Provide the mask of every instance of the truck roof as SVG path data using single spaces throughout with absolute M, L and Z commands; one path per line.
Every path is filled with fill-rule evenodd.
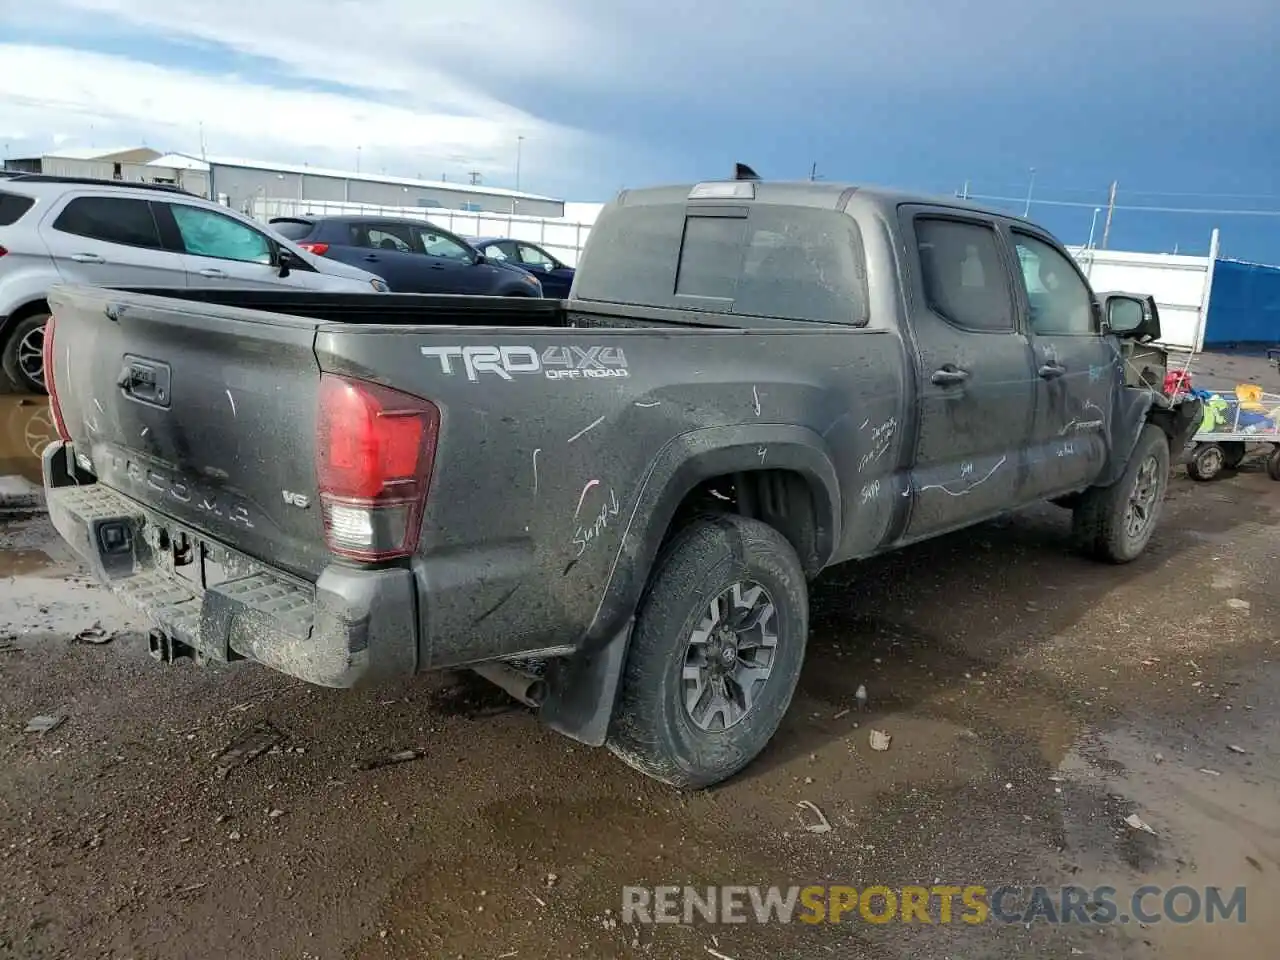
M 874 186 L 836 182 L 792 181 L 711 180 L 702 182 L 623 190 L 615 201 L 620 206 L 659 205 L 669 203 L 684 203 L 691 199 L 707 202 L 750 202 L 832 209 L 842 209 L 855 195 L 860 203 L 881 208 L 887 212 L 902 204 L 919 203 L 970 211 L 1016 220 L 1025 220 L 1021 216 L 954 197 L 940 197 Z M 754 196 L 714 196 L 692 197 L 695 188 L 738 187 L 754 190 Z

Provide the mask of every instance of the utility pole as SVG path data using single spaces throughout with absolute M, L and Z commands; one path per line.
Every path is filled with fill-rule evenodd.
M 517 137 L 517 148 L 515 172 L 515 187 L 516 191 L 520 191 L 521 175 L 522 145 L 525 138 L 522 134 Z
M 1023 217 L 1029 217 L 1035 180 L 1036 168 L 1031 167 L 1029 173 L 1030 174 L 1027 194 Z
M 808 179 L 812 182 L 821 179 L 817 171 L 817 165 L 816 161 L 812 163 L 810 173 Z
M 479 185 L 481 181 L 481 173 L 474 170 L 469 172 L 470 184 L 474 186 Z
M 1113 181 L 1111 185 L 1108 204 L 1101 245 L 1102 249 L 1108 249 L 1109 235 L 1112 223 L 1118 186 L 1118 181 Z
M 356 149 L 356 163 L 355 172 L 358 174 L 360 171 L 360 165 L 362 146 L 358 145 Z

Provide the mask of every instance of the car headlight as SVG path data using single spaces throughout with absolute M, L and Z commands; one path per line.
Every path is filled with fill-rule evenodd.
M 383 293 L 390 292 L 390 288 L 382 279 L 374 277 L 370 282 L 370 284 L 376 292 Z

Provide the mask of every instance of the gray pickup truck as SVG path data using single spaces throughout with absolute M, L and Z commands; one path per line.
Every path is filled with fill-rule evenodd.
M 120 598 L 150 618 L 153 655 L 208 663 L 250 659 L 315 684 L 338 686 L 444 668 L 473 668 L 532 704 L 549 726 L 588 744 L 603 745 L 646 774 L 679 786 L 709 786 L 743 769 L 774 735 L 798 682 L 808 631 L 807 581 L 832 564 L 869 557 L 1047 499 L 1073 510 L 1077 541 L 1097 558 L 1123 564 L 1143 552 L 1160 514 L 1171 462 L 1199 418 L 1198 403 L 1166 399 L 1155 302 L 1137 295 L 1097 297 L 1063 246 L 1031 222 L 959 203 L 823 183 L 772 183 L 750 178 L 624 192 L 604 210 L 591 234 L 568 300 L 228 291 L 55 289 L 45 351 L 59 436 L 42 458 L 49 510 L 55 526 Z

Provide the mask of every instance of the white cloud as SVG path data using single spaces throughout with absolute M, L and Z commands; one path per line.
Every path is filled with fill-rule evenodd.
M 212 77 L 106 55 L 59 48 L 0 44 L 0 141 L 31 141 L 38 147 L 72 143 L 67 131 L 76 130 L 75 145 L 146 141 L 156 148 L 192 152 L 198 148 L 201 123 L 208 152 L 350 168 L 355 163 L 355 147 L 361 146 L 362 168 L 403 175 L 438 176 L 443 169 L 456 175 L 474 168 L 496 185 L 508 179 L 518 135 L 569 156 L 591 150 L 591 140 L 576 131 L 560 128 L 456 84 L 443 86 L 441 99 L 424 90 L 400 106 L 329 92 L 277 88 L 235 77 Z

